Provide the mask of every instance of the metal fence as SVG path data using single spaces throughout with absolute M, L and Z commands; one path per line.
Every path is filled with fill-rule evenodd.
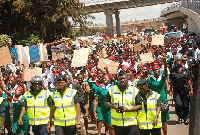
M 181 2 L 181 6 L 187 8 L 188 8 L 200 14 L 200 0 L 182 0 Z
M 183 1 L 173 4 L 166 8 L 161 11 L 161 14 L 163 14 L 168 11 L 172 9 L 174 9 L 180 7 L 180 6 L 183 7 L 190 9 L 200 14 L 200 0 L 181 0 Z
M 173 9 L 177 8 L 181 6 L 181 2 L 180 2 L 173 4 L 168 7 L 163 9 L 161 12 L 161 14 L 162 14 L 172 9 Z

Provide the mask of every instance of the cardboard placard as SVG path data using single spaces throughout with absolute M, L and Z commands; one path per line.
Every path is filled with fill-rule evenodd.
M 136 43 L 138 44 L 134 44 L 134 50 L 135 52 L 140 51 L 142 50 L 141 43 Z
M 74 67 L 79 67 L 86 66 L 88 59 L 88 57 L 90 53 L 90 48 L 82 48 L 84 49 L 76 50 L 74 52 L 74 56 L 73 54 L 72 62 L 71 66 Z
M 168 45 L 171 41 L 171 39 L 164 39 L 164 45 Z
M 140 44 L 144 44 L 142 45 L 147 44 L 147 40 L 144 40 L 140 41 Z
M 128 44 L 129 48 L 133 48 L 134 46 L 134 44 Z
M 152 35 L 152 40 L 151 45 L 164 45 L 164 39 L 165 35 Z
M 40 57 L 40 61 L 43 61 L 48 60 L 47 52 L 46 45 L 45 45 L 42 43 L 38 43 L 39 51 Z
M 60 59 L 64 58 L 64 54 L 60 52 L 61 53 L 53 53 L 52 56 L 52 60 L 55 61 L 58 59 Z
M 139 38 L 137 36 L 133 36 L 133 39 L 136 40 Z
M 42 76 L 42 68 L 25 68 L 23 71 L 23 80 L 26 81 L 31 81 L 31 78 L 35 76 L 36 75 Z
M 119 66 L 119 64 L 120 63 L 116 62 L 106 59 L 104 59 L 100 58 L 98 63 L 98 67 L 101 71 L 102 69 L 102 72 L 106 73 L 106 70 L 104 69 L 107 65 L 109 73 L 112 74 L 116 74 Z
M 155 62 L 154 61 L 154 60 L 151 53 L 143 53 L 145 54 L 140 54 L 140 59 L 142 64 L 149 63 Z
M 50 60 L 47 60 L 43 61 L 39 61 L 42 63 L 42 67 L 47 67 L 47 62 L 50 62 Z
M 7 65 L 7 64 L 11 64 L 12 62 L 11 55 L 9 50 L 8 47 L 3 47 L 1 48 L 0 49 L 0 55 L 1 53 L 0 58 L 0 66 Z
M 29 47 L 24 47 L 21 45 L 15 45 L 17 49 L 18 57 L 18 59 L 20 63 L 21 66 L 23 64 L 27 69 L 29 67 L 30 59 L 29 51 Z
M 107 58 L 106 49 L 107 48 L 103 48 L 100 52 L 100 58 L 105 58 L 103 59 Z

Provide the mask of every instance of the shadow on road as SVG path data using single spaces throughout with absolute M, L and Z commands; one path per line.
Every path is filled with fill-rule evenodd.
M 176 125 L 177 123 L 177 121 L 173 120 L 167 121 L 167 124 L 170 125 Z

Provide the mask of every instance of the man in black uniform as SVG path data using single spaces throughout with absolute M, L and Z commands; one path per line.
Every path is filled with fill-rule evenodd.
M 178 124 L 180 124 L 182 123 L 182 119 L 184 119 L 184 123 L 186 126 L 189 122 L 188 121 L 189 108 L 189 104 L 190 96 L 194 95 L 193 94 L 193 89 L 191 81 L 191 76 L 185 67 L 182 66 L 182 62 L 183 58 L 182 54 L 178 53 L 177 53 L 175 58 L 177 66 L 172 69 L 170 73 L 170 89 L 173 93 L 174 91 L 175 101 L 176 113 L 178 117 Z

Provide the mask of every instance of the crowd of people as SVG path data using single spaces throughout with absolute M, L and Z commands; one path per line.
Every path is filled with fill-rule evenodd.
M 164 45 L 155 46 L 151 45 L 151 37 L 122 39 L 117 42 L 111 41 L 107 43 L 100 42 L 92 45 L 91 52 L 88 57 L 87 65 L 75 68 L 70 66 L 73 58 L 73 50 L 77 49 L 76 46 L 72 46 L 70 51 L 68 51 L 65 58 L 54 61 L 50 60 L 44 66 L 41 62 L 31 63 L 29 68 L 42 68 L 42 76 L 36 75 L 29 81 L 23 81 L 23 74 L 24 66 L 19 64 L 14 57 L 12 63 L 1 68 L 2 74 L 1 79 L 0 94 L 1 108 L 0 106 L 1 118 L 1 123 L 0 134 L 4 134 L 6 127 L 8 134 L 29 134 L 31 125 L 32 131 L 35 135 L 45 135 L 51 133 L 51 127 L 55 125 L 55 135 L 74 135 L 81 129 L 80 120 L 84 118 L 84 129 L 88 134 L 88 122 L 94 122 L 99 135 L 103 134 L 101 129 L 104 124 L 105 128 L 105 134 L 118 135 L 158 135 L 162 134 L 167 135 L 167 121 L 170 119 L 167 95 L 172 96 L 175 102 L 175 108 L 177 116 L 177 123 L 189 125 L 189 114 L 190 96 L 194 95 L 193 87 L 194 81 L 197 80 L 198 66 L 200 58 L 199 42 L 197 36 L 186 35 L 176 39 L 172 39 Z M 105 66 L 105 71 L 98 68 L 98 62 L 103 48 L 105 48 L 108 59 L 119 63 L 118 71 L 114 74 L 109 73 L 108 66 Z M 147 63 L 141 63 L 140 54 L 150 53 L 154 61 Z M 142 40 L 147 40 L 147 44 L 142 44 L 142 49 L 136 52 L 133 47 L 128 46 L 139 42 Z M 79 49 L 90 47 L 81 42 Z

